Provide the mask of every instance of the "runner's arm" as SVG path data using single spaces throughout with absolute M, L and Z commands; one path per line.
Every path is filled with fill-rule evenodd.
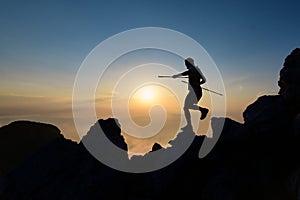
M 176 78 L 180 76 L 188 76 L 189 75 L 189 71 L 187 69 L 187 71 L 177 74 L 173 75 L 172 78 Z

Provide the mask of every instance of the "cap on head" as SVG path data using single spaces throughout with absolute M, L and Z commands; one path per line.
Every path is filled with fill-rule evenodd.
M 185 62 L 191 64 L 189 65 L 195 66 L 194 61 L 192 58 L 189 57 L 185 59 Z

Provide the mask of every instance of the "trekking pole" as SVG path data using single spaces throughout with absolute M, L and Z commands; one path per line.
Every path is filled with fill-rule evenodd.
M 174 78 L 172 76 L 166 75 L 158 75 L 158 78 Z M 186 76 L 179 76 L 176 78 L 189 78 Z
M 201 87 L 203 88 L 202 89 L 213 93 L 217 94 L 221 96 L 223 96 L 223 94 L 210 90 L 206 88 Z M 186 83 L 188 84 L 189 83 L 185 81 L 181 81 L 181 82 Z

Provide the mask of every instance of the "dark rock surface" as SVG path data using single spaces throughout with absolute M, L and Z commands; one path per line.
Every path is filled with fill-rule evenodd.
M 63 137 L 58 128 L 52 125 L 48 124 L 34 122 L 28 121 L 16 121 L 0 128 L 0 156 L 1 160 L 0 169 L 0 179 L 10 173 L 14 168 L 27 159 L 36 151 L 44 145 L 50 141 L 54 139 Z
M 79 143 L 81 144 L 85 142 L 87 143 L 95 141 L 99 142 L 96 144 L 100 146 L 102 141 L 97 141 L 99 140 L 98 136 L 100 131 L 102 130 L 105 136 L 115 145 L 121 149 L 127 151 L 127 145 L 124 138 L 120 133 L 121 133 L 120 125 L 117 119 L 109 118 L 105 120 L 101 119 L 91 127 L 86 136 L 83 137 L 81 142 Z M 102 127 L 101 128 L 101 129 L 98 128 Z
M 192 190 L 198 188 L 199 185 L 192 186 L 191 178 L 195 176 L 194 172 L 199 168 L 198 159 L 199 144 L 203 141 L 203 137 L 197 137 L 191 146 L 182 157 L 170 165 L 158 171 L 146 173 L 128 173 L 119 171 L 111 168 L 103 164 L 94 158 L 85 148 L 82 143 L 78 144 L 74 142 L 60 138 L 53 141 L 38 151 L 31 159 L 19 166 L 15 172 L 0 183 L 0 199 L 116 199 L 156 199 L 160 197 L 172 195 L 173 190 Z M 104 127 L 108 127 L 106 135 L 113 135 L 111 139 L 114 143 L 122 141 L 116 120 L 110 119 L 105 120 L 98 120 Z M 85 137 L 94 137 L 93 127 Z M 189 166 L 188 171 L 184 172 L 184 165 Z M 114 140 L 116 134 L 119 134 L 119 138 Z M 187 184 L 182 185 L 185 181 Z
M 280 87 L 279 93 L 284 99 L 289 106 L 290 110 L 296 112 L 294 113 L 298 113 L 300 110 L 300 58 L 300 48 L 295 48 L 285 59 L 283 66 L 283 67 L 280 71 L 280 77 L 278 82 L 278 86 Z
M 0 199 L 104 199 L 108 198 L 129 199 L 157 199 L 174 197 L 185 194 L 193 196 L 196 192 L 199 199 L 296 199 L 300 181 L 299 177 L 300 161 L 298 154 L 300 150 L 300 140 L 295 132 L 296 128 L 288 128 L 292 125 L 300 127 L 299 120 L 293 120 L 286 124 L 282 124 L 282 128 L 277 130 L 253 129 L 253 127 L 238 123 L 226 117 L 222 134 L 213 150 L 204 159 L 199 159 L 198 155 L 204 136 L 196 136 L 193 142 L 184 154 L 173 163 L 157 171 L 139 174 L 122 172 L 111 168 L 98 161 L 87 151 L 83 145 L 61 138 L 56 139 L 40 149 L 36 154 L 16 169 L 13 173 L 0 183 Z M 118 127 L 117 123 L 113 125 L 114 119 L 99 120 L 103 125 L 107 121 L 110 127 Z M 189 132 L 181 132 L 174 141 L 180 141 L 184 134 L 194 134 Z M 118 128 L 110 128 L 108 132 L 117 131 L 111 135 L 116 135 Z M 248 107 L 255 112 L 256 108 L 255 104 Z M 212 124 L 220 118 L 212 118 Z M 117 141 L 121 142 L 121 135 Z M 168 147 L 162 151 L 168 151 Z M 278 98 L 275 96 L 267 98 Z M 287 131 L 282 132 L 283 128 Z M 274 115 L 269 117 L 273 119 Z

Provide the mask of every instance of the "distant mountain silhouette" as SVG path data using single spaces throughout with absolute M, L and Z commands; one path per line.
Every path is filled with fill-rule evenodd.
M 298 104 L 299 90 L 294 90 L 299 86 L 293 76 L 300 76 L 295 71 L 300 68 L 299 62 L 300 58 L 297 48 L 286 58 L 284 69 L 280 75 L 279 82 L 280 90 L 278 95 L 264 95 L 248 106 L 243 113 L 244 123 L 239 123 L 229 118 L 212 118 L 211 123 L 214 132 L 219 120 L 225 120 L 224 128 L 216 145 L 205 158 L 199 159 L 198 154 L 205 136 L 195 136 L 192 131 L 186 130 L 178 134 L 176 138 L 170 142 L 173 146 L 161 151 L 171 151 L 182 144 L 187 136 L 193 135 L 194 139 L 192 143 L 179 159 L 167 166 L 159 170 L 146 173 L 129 173 L 118 171 L 107 166 L 98 161 L 87 151 L 82 142 L 78 144 L 62 137 L 58 137 L 37 149 L 35 153 L 19 165 L 15 170 L 0 181 L 0 198 L 5 200 L 14 199 L 97 199 L 160 199 L 184 197 L 189 199 L 193 197 L 198 199 L 209 200 L 221 200 L 225 199 L 238 200 L 299 200 L 300 192 L 300 117 Z M 100 123 L 106 137 L 123 150 L 128 150 L 122 134 L 117 119 L 100 119 L 91 128 L 83 139 L 87 142 L 92 141 L 99 133 L 96 128 Z M 30 140 L 34 141 L 38 140 L 40 132 L 38 130 Z M 10 148 L 14 144 L 15 140 L 7 140 L 6 146 Z M 152 152 L 159 150 L 161 146 L 157 144 L 153 146 Z M 16 135 L 24 135 L 26 131 L 21 128 Z M 21 155 L 23 150 L 18 150 L 16 155 Z M 10 161 L 1 158 L 1 163 Z M 140 159 L 139 155 L 131 159 Z M 8 128 L 6 134 L 11 134 Z M 148 153 L 144 158 L 152 154 Z

